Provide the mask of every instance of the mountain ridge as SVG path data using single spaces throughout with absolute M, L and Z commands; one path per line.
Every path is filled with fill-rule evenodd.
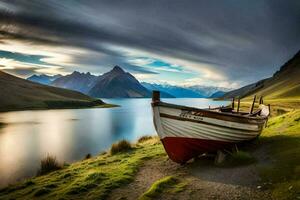
M 133 75 L 128 72 L 125 72 L 120 66 L 115 66 L 112 70 L 103 74 L 99 76 L 92 75 L 90 72 L 84 73 L 76 71 L 68 75 L 60 77 L 54 80 L 50 85 L 53 86 L 78 91 L 91 96 L 101 98 L 135 98 L 150 97 L 153 90 L 160 90 L 162 98 L 217 98 L 229 89 L 217 87 L 197 85 L 191 86 L 178 86 L 166 84 L 159 84 L 143 82 L 140 83 Z
M 27 78 L 27 80 L 38 83 L 46 85 L 50 85 L 52 82 L 58 78 L 62 77 L 63 76 L 59 74 L 51 76 L 43 74 L 37 75 L 35 74 Z

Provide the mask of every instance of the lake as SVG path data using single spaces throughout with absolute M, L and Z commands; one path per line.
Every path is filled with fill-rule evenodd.
M 131 141 L 135 141 L 140 137 L 144 135 L 155 135 L 156 133 L 152 121 L 152 115 L 150 103 L 152 99 L 104 99 L 105 102 L 119 105 L 122 107 L 108 108 L 51 110 L 33 111 L 23 111 L 0 113 L 0 122 L 6 124 L 0 128 L 0 187 L 28 177 L 36 175 L 41 159 L 47 155 L 54 155 L 61 162 L 71 163 L 75 161 L 82 160 L 88 153 L 96 155 L 108 149 L 112 143 L 122 139 L 126 139 Z M 221 101 L 213 101 L 209 99 L 201 99 L 179 98 L 177 99 L 165 99 L 166 102 L 198 107 L 202 108 L 210 106 L 218 106 L 227 104 L 229 102 Z

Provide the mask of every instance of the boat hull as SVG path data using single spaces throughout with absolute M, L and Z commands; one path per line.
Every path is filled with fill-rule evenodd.
M 218 150 L 223 149 L 233 144 L 251 140 L 259 136 L 262 130 L 266 120 L 263 118 L 254 118 L 238 117 L 222 113 L 201 109 L 192 110 L 192 108 L 182 107 L 175 105 L 163 103 L 152 104 L 154 125 L 168 155 L 172 160 L 178 163 L 184 163 L 190 159 L 206 152 L 214 152 Z
M 166 137 L 162 139 L 161 140 L 166 151 L 170 159 L 178 163 L 184 163 L 189 160 L 201 154 L 205 153 L 214 152 L 218 149 L 222 149 L 227 147 L 231 145 L 233 143 L 227 142 L 214 140 L 200 139 L 195 138 L 173 137 Z

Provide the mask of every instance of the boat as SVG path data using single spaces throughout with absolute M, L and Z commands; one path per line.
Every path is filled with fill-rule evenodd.
M 156 131 L 170 159 L 178 163 L 182 164 L 193 158 L 205 153 L 213 153 L 227 148 L 235 144 L 255 139 L 260 135 L 267 122 L 270 112 L 270 105 L 265 105 L 264 106 L 262 96 L 259 101 L 259 109 L 254 112 L 255 96 L 249 112 L 240 112 L 240 101 L 239 99 L 237 109 L 234 109 L 234 98 L 231 106 L 212 108 L 203 109 L 167 103 L 160 100 L 160 91 L 153 91 L 152 102 L 153 120 Z

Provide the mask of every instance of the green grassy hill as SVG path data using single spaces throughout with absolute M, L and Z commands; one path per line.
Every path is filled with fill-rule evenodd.
M 281 67 L 280 70 L 275 73 L 271 78 L 265 79 L 236 90 L 229 92 L 224 95 L 224 98 L 240 97 L 241 98 L 246 97 L 246 99 L 251 97 L 255 95 L 259 96 L 263 96 L 268 99 L 299 99 L 300 95 L 300 50 L 296 55 Z
M 0 111 L 2 111 L 32 109 L 62 108 L 90 107 L 104 104 L 101 100 L 97 100 L 78 92 L 72 91 L 70 90 L 53 87 L 43 85 L 22 79 L 0 71 Z

